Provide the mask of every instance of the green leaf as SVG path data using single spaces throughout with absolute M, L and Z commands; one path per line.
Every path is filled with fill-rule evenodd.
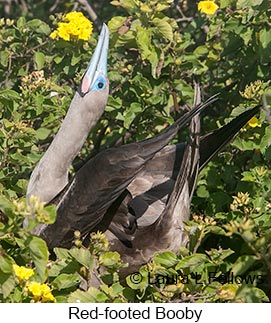
M 34 55 L 34 60 L 37 66 L 37 69 L 40 70 L 44 67 L 45 59 L 45 55 L 41 52 L 35 52 Z
M 262 138 L 260 144 L 260 150 L 262 154 L 265 154 L 266 150 L 270 147 L 271 143 L 271 127 L 270 125 L 266 127 L 265 132 L 265 133 Z
M 107 252 L 103 254 L 99 257 L 100 264 L 107 267 L 111 267 L 119 264 L 120 262 L 120 254 L 116 252 Z
M 125 124 L 123 124 L 126 129 L 130 129 L 129 128 L 131 124 L 134 120 L 136 116 L 136 114 L 142 111 L 142 105 L 137 102 L 133 102 L 129 108 L 129 109 L 126 110 L 123 115 L 124 123 Z M 144 83 L 142 79 L 142 88 L 144 85 Z
M 56 205 L 52 204 L 53 205 L 48 205 L 44 208 L 44 212 L 45 211 L 47 216 L 46 217 L 46 222 L 47 224 L 51 224 L 55 222 L 56 218 L 56 213 L 57 215 L 56 209 Z
M 115 17 L 114 17 L 108 22 L 108 26 L 111 33 L 117 32 L 119 29 L 124 23 L 127 19 L 127 17 L 117 16 Z
M 136 7 L 136 2 L 133 0 L 119 0 L 117 1 L 111 1 L 111 4 L 116 6 L 120 6 L 126 9 L 131 9 L 135 7 Z
M 170 6 L 170 3 L 166 4 L 167 3 L 158 3 L 155 8 L 155 10 L 159 12 L 162 11 L 166 10 L 166 9 L 170 8 L 171 4 Z
M 100 291 L 97 288 L 91 287 L 85 292 L 80 290 L 77 290 L 69 295 L 68 300 L 68 302 L 73 303 L 79 303 L 77 302 L 83 303 L 87 303 L 104 302 L 108 300 L 108 298 L 104 293 Z
M 111 96 L 109 96 L 108 101 L 106 108 L 106 111 L 114 111 L 121 108 L 122 106 L 122 100 L 119 98 L 114 98 Z
M 70 288 L 79 284 L 80 280 L 79 276 L 76 274 L 68 274 L 62 273 L 52 281 L 52 285 L 58 290 Z
M 266 63 L 270 62 L 270 58 L 271 42 L 271 30 L 269 29 L 262 28 L 259 32 L 259 36 L 260 46 L 259 48 L 261 56 L 262 63 Z
M 219 257 L 222 261 L 223 260 L 236 252 L 232 251 L 234 250 L 228 249 L 226 249 L 221 252 L 223 253 L 220 253 Z
M 242 299 L 247 303 L 266 302 L 270 302 L 270 300 L 264 292 L 264 291 L 256 287 L 252 287 L 247 285 L 248 284 L 243 284 L 237 291 L 235 299 Z
M 42 140 L 46 139 L 49 135 L 52 132 L 49 129 L 45 128 L 40 128 L 36 131 L 36 135 L 37 139 Z
M 236 0 L 220 0 L 220 8 L 225 8 L 232 7 L 230 6 L 236 3 Z
M 8 66 L 9 58 L 9 53 L 6 51 L 4 50 L 0 52 L 0 61 L 2 66 L 6 67 Z
M 259 39 L 261 44 L 264 49 L 266 49 L 269 45 L 271 41 L 271 30 L 268 30 L 264 28 L 260 30 L 259 35 Z
M 188 256 L 179 261 L 175 268 L 177 270 L 186 268 L 195 267 L 202 264 L 209 262 L 209 260 L 207 256 L 203 254 L 195 254 Z
M 264 207 L 265 209 L 265 198 L 262 196 L 258 196 L 260 197 L 256 197 L 253 201 L 253 204 L 254 208 L 260 210 L 260 212 L 264 212 L 265 211 Z M 257 218 L 258 216 L 258 211 L 257 213 Z
M 263 1 L 264 0 L 238 0 L 236 5 L 237 9 L 244 9 L 245 7 L 249 7 L 261 5 Z
M 54 58 L 54 62 L 57 64 L 59 64 L 63 61 L 64 57 L 62 56 L 57 56 Z
M 82 266 L 76 261 L 71 258 L 58 258 L 57 261 L 53 262 L 48 272 L 48 274 L 50 277 L 51 278 L 59 276 L 59 275 L 64 273 L 67 274 L 74 274 L 74 273 L 79 271 Z
M 115 297 L 121 294 L 124 289 L 124 287 L 118 282 L 116 283 L 114 283 L 111 287 L 112 292 L 112 296 Z
M 157 26 L 157 31 L 164 36 L 164 38 L 168 39 L 171 43 L 173 40 L 173 30 L 171 25 L 167 22 L 167 18 L 159 19 L 161 18 L 154 18 L 152 21 L 153 25 L 154 24 L 156 28 Z
M 174 266 L 178 262 L 177 257 L 173 252 L 169 251 L 165 251 L 165 252 L 155 255 L 153 259 L 156 263 L 161 265 L 167 268 Z
M 5 212 L 7 210 L 9 210 L 13 208 L 13 204 L 4 196 L 2 196 L 4 195 L 0 196 L 0 209 L 4 211 Z
M 46 242 L 40 238 L 35 236 L 33 236 L 30 241 L 29 245 L 28 245 L 30 253 L 31 256 L 36 268 L 36 270 L 42 282 L 46 280 L 47 278 L 47 264 L 49 256 L 49 253 L 47 247 Z
M 152 33 L 151 29 L 144 29 L 143 27 L 139 26 L 137 28 L 136 40 L 139 47 L 141 51 L 142 58 L 143 60 L 148 58 L 151 54 L 151 46 L 152 48 L 151 39 Z
M 27 22 L 25 21 L 25 17 L 20 17 L 17 21 L 17 26 L 20 30 L 25 24 Z
M 250 151 L 256 149 L 260 148 L 257 146 L 260 146 L 253 141 L 251 140 L 245 140 L 239 137 L 236 137 L 233 142 L 232 145 L 236 147 L 242 151 Z
M 223 235 L 225 233 L 224 229 L 218 226 L 212 225 L 213 226 L 208 226 L 206 229 L 205 233 L 207 234 L 208 233 L 213 233 L 219 235 Z
M 243 274 L 254 264 L 257 259 L 257 257 L 252 255 L 242 255 L 244 256 L 240 256 L 233 265 L 231 270 L 234 276 Z
M 246 30 L 241 33 L 240 32 L 240 36 L 244 41 L 244 43 L 246 46 L 252 41 L 253 29 L 248 27 Z
M 16 100 L 20 99 L 20 95 L 15 91 L 13 90 L 2 90 L 4 91 L 0 91 L 0 99 L 3 98 L 11 100 Z
M 157 48 L 153 47 L 152 50 L 152 51 L 148 59 L 150 61 L 152 68 L 152 75 L 155 79 L 156 78 L 160 77 L 164 61 L 164 52 L 161 50 Z
M 81 57 L 81 56 L 77 54 L 73 54 L 72 57 L 71 62 L 71 66 L 75 66 L 79 61 L 80 63 Z
M 82 265 L 86 267 L 90 270 L 92 270 L 94 267 L 94 259 L 89 250 L 82 247 L 83 248 L 77 249 L 79 248 L 73 248 L 69 250 L 69 254 L 78 262 Z
M 54 248 L 54 253 L 55 253 L 57 258 L 60 259 L 64 259 L 69 258 L 70 254 L 70 250 L 63 248 Z
M 124 289 L 124 288 L 119 282 L 111 285 L 110 287 L 106 285 L 101 285 L 101 287 L 100 288 L 108 295 L 113 298 L 119 297 L 122 293 Z
M 129 129 L 130 127 L 130 126 L 135 118 L 135 113 L 132 112 L 128 110 L 129 111 L 125 112 L 124 117 L 124 122 L 123 124 L 124 128 Z
M 127 302 L 134 302 L 132 303 L 136 302 L 135 293 L 136 292 L 132 289 L 128 287 L 125 287 L 122 293 L 124 294 L 122 295 L 126 298 Z
M 197 192 L 197 196 L 201 198 L 208 198 L 209 196 L 210 195 L 208 190 L 206 186 L 204 185 L 200 185 L 199 187 L 198 185 L 196 192 Z
M 250 182 L 255 182 L 256 179 L 253 173 L 246 171 L 242 173 L 242 177 L 243 176 L 241 180 L 243 181 Z
M 44 22 L 38 19 L 34 19 L 27 22 L 26 25 L 34 31 L 41 34 L 46 34 L 47 36 L 50 32 L 51 31 L 49 26 Z
M 200 57 L 205 56 L 209 53 L 209 49 L 204 45 L 200 46 L 199 46 L 195 48 L 194 53 L 197 56 L 195 57 Z
M 0 258 L 0 270 L 4 273 L 9 273 L 7 274 L 13 273 L 13 269 L 12 264 L 13 266 L 14 261 L 12 261 L 12 259 L 4 255 L 3 254 Z
M 184 81 L 180 79 L 181 80 L 174 80 L 174 88 L 179 91 L 180 91 L 181 98 L 187 102 L 190 99 L 192 103 L 192 98 L 194 94 L 194 91 L 190 84 L 188 84 Z
M 142 106 L 141 104 L 137 102 L 133 102 L 130 107 L 129 111 L 134 112 L 132 113 L 137 113 L 142 111 Z
M 13 290 L 16 284 L 14 276 L 10 273 L 9 274 L 5 273 L 0 270 L 0 295 L 2 292 L 4 299 L 8 297 Z

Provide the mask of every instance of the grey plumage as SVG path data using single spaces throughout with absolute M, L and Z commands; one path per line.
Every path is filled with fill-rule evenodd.
M 31 175 L 27 190 L 27 200 L 32 195 L 38 197 L 42 202 L 49 203 L 68 185 L 68 172 L 73 160 L 82 147 L 87 137 L 89 132 L 98 121 L 104 111 L 107 101 L 109 89 L 109 85 L 107 77 L 107 59 L 109 36 L 108 27 L 104 25 L 95 51 L 86 72 L 83 77 L 79 88 L 76 92 L 63 122 L 53 141 Z M 35 228 L 33 233 L 39 234 L 45 226 L 42 225 Z M 102 84 L 101 89 L 97 86 Z

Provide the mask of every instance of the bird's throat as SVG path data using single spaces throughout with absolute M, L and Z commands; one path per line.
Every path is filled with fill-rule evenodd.
M 55 196 L 59 194 L 68 183 L 68 173 L 73 160 L 80 151 L 89 133 L 100 117 L 104 110 L 105 109 L 89 109 L 89 108 L 83 98 L 76 92 L 69 109 L 56 136 L 32 173 L 28 187 L 27 196 L 33 195 L 39 198 L 42 202 L 49 203 Z

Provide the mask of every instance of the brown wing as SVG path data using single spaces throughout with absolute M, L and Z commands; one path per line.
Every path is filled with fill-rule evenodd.
M 198 170 L 197 166 L 198 154 L 196 139 L 194 138 L 194 144 L 190 144 L 187 148 L 185 142 L 174 146 L 167 146 L 155 155 L 145 166 L 143 170 L 128 187 L 133 197 L 129 203 L 130 210 L 129 217 L 134 224 L 135 220 L 138 228 L 148 227 L 154 223 L 159 219 L 163 212 L 178 212 L 183 218 L 187 218 L 189 213 L 189 206 L 185 204 L 189 203 L 193 193 Z M 200 137 L 199 152 L 199 170 L 201 170 L 237 133 L 259 110 L 260 106 L 256 107 L 243 113 L 224 126 L 204 136 Z M 131 241 L 135 238 L 137 231 L 130 236 L 118 225 L 118 231 L 113 233 L 118 237 L 121 236 L 121 241 L 126 240 L 130 242 L 125 245 L 131 246 Z M 195 119 L 191 129 L 191 137 L 195 136 L 198 130 Z M 112 223 L 117 223 L 119 218 L 113 218 Z M 179 172 L 179 178 L 176 184 L 176 177 Z M 192 137 L 189 142 L 193 143 Z M 163 218 L 168 219 L 168 215 Z M 179 203 L 178 207 L 175 203 Z M 134 217 L 130 216 L 134 213 Z
M 196 115 L 216 99 L 216 95 L 203 104 L 197 106 L 193 109 L 185 114 L 171 126 L 157 136 L 138 143 L 133 143 L 116 148 L 112 148 L 104 151 L 88 161 L 76 174 L 69 188 L 63 197 L 58 209 L 56 221 L 54 224 L 46 226 L 40 234 L 47 242 L 49 247 L 62 246 L 67 247 L 71 246 L 75 229 L 79 230 L 83 237 L 93 231 L 105 231 L 108 227 L 114 215 L 110 210 L 115 200 L 118 199 L 132 181 L 143 168 L 148 161 L 174 138 L 177 132 L 181 129 Z

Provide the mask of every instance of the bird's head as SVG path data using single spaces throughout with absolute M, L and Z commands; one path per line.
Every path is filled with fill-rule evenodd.
M 86 71 L 83 76 L 77 91 L 81 98 L 81 102 L 90 107 L 105 106 L 107 102 L 109 90 L 109 82 L 107 76 L 107 61 L 109 41 L 109 31 L 107 26 L 104 23 L 103 25 L 96 48 L 88 66 Z

